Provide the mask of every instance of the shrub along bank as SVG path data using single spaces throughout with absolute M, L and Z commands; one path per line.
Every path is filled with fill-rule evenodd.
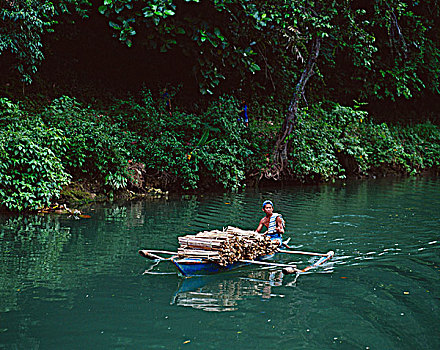
M 277 132 L 283 120 L 283 113 L 271 102 L 251 104 L 252 117 L 248 128 L 238 118 L 240 110 L 239 102 L 232 96 L 223 96 L 212 102 L 202 112 L 190 113 L 175 108 L 171 110 L 163 98 L 154 98 L 150 91 L 144 90 L 140 99 L 131 98 L 115 101 L 103 110 L 83 105 L 73 98 L 65 96 L 55 100 L 37 112 L 6 99 L 0 99 L 0 203 L 10 211 L 35 210 L 58 198 L 69 183 L 81 184 L 109 198 L 126 190 L 141 193 L 151 186 L 174 190 L 201 190 L 215 186 L 227 190 L 237 190 L 264 177 L 264 170 L 270 168 L 271 152 Z M 314 105 L 302 112 L 296 130 L 289 138 L 288 167 L 282 175 L 284 180 L 313 181 L 329 181 L 353 175 L 360 176 L 394 173 L 415 175 L 440 165 L 440 127 L 429 123 L 403 126 L 374 123 L 365 111 L 336 104 Z

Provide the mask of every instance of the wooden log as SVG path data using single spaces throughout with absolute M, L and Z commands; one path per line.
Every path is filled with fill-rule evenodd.
M 230 226 L 225 230 L 221 231 L 217 230 L 200 232 L 195 235 L 188 235 L 178 238 L 180 246 L 178 253 L 180 257 L 198 257 L 202 259 L 213 260 L 218 260 L 218 263 L 224 265 L 236 262 L 243 259 L 253 260 L 259 256 L 268 255 L 274 253 L 278 249 L 278 245 L 271 241 L 270 237 L 251 231 L 246 231 Z
M 199 249 L 214 250 L 222 250 L 224 247 L 223 243 L 210 241 L 205 242 L 205 241 L 190 240 L 186 240 L 184 241 L 180 241 L 180 246 L 183 247 L 191 247 Z
M 183 254 L 202 255 L 210 255 L 214 256 L 217 255 L 221 255 L 221 253 L 220 251 L 202 250 L 196 249 L 192 249 L 178 248 L 178 255 Z

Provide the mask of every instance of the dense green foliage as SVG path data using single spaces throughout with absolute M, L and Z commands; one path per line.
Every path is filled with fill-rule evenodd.
M 6 99 L 1 99 L 0 127 L 0 201 L 8 208 L 14 210 L 37 209 L 59 196 L 62 186 L 70 180 L 101 184 L 107 194 L 127 187 L 139 191 L 152 184 L 167 188 L 195 189 L 215 186 L 230 190 L 241 188 L 247 181 L 264 176 L 261 171 L 267 163 L 282 114 L 271 104 L 253 104 L 254 115 L 248 128 L 238 119 L 239 104 L 233 97 L 223 96 L 214 101 L 201 113 L 187 113 L 176 109 L 170 110 L 163 98 L 154 98 L 149 90 L 145 90 L 140 99 L 117 100 L 105 111 L 97 111 L 69 97 L 62 97 L 53 101 L 40 112 L 25 112 L 17 105 Z M 324 107 L 319 105 L 303 110 L 297 128 L 289 140 L 289 178 L 304 181 L 327 181 L 352 175 L 365 176 L 391 172 L 401 174 L 415 174 L 440 165 L 440 128 L 430 123 L 407 126 L 392 126 L 384 123 L 374 124 L 365 111 L 333 104 Z
M 9 101 L 5 99 L 0 99 L 0 202 L 9 209 L 16 210 L 33 209 L 49 204 L 51 199 L 59 195 L 62 185 L 67 184 L 70 177 L 65 171 L 60 159 L 56 155 L 54 151 L 63 148 L 64 141 L 60 130 L 47 127 L 39 117 L 29 117 Z
M 221 85 L 237 87 L 252 86 L 251 91 L 277 90 L 288 100 L 295 83 L 302 71 L 315 39 L 321 37 L 321 48 L 313 96 L 337 96 L 349 103 L 355 98 L 369 99 L 374 98 L 394 100 L 401 98 L 409 99 L 428 93 L 439 93 L 440 51 L 438 42 L 440 9 L 438 2 L 430 0 L 419 2 L 403 0 L 381 1 L 326 1 L 312 2 L 304 0 L 250 1 L 239 1 L 156 0 L 152 1 L 130 0 L 102 0 L 91 2 L 86 0 L 36 1 L 2 1 L 0 35 L 0 54 L 11 53 L 15 59 L 13 66 L 26 82 L 30 82 L 44 56 L 45 49 L 53 50 L 57 44 L 62 46 L 63 39 L 77 35 L 83 30 L 88 32 L 90 23 L 107 24 L 101 36 L 111 33 L 120 41 L 132 49 L 131 55 L 144 55 L 138 70 L 146 69 L 145 62 L 154 66 L 165 57 L 173 57 L 175 61 L 186 62 L 182 68 L 193 72 L 192 78 L 203 93 L 212 93 Z M 84 55 L 85 65 L 91 57 Z M 130 67 L 121 66 L 123 70 L 129 71 Z M 57 38 L 50 43 L 49 36 Z M 155 56 L 153 52 L 162 53 Z
M 221 97 L 210 105 L 204 113 L 194 114 L 182 112 L 177 109 L 170 112 L 166 106 L 166 101 L 161 98 L 156 102 L 149 91 L 145 91 L 141 101 L 137 102 L 132 99 L 128 101 L 120 101 L 111 107 L 110 117 L 116 125 L 130 135 L 132 147 L 131 156 L 133 163 L 141 162 L 149 169 L 160 172 L 165 181 L 180 182 L 184 189 L 193 189 L 198 187 L 202 176 L 206 182 L 221 184 L 224 188 L 235 189 L 240 187 L 243 181 L 246 167 L 252 165 L 247 161 L 252 153 L 245 128 L 237 119 L 238 109 L 238 103 L 231 97 Z
M 45 205 L 60 194 L 61 187 L 71 179 L 95 184 L 107 195 L 123 189 L 141 191 L 148 185 L 189 190 L 212 186 L 233 190 L 239 189 L 248 181 L 258 181 L 264 178 L 324 181 L 351 176 L 370 176 L 389 172 L 415 174 L 439 165 L 439 127 L 426 121 L 439 113 L 440 91 L 439 2 L 432 0 L 417 2 L 403 0 L 381 1 L 288 1 L 106 0 L 14 1 L 0 0 L 0 92 L 11 99 L 0 99 L 0 200 L 10 209 L 30 209 Z M 248 128 L 237 118 L 244 98 L 252 113 Z M 379 118 L 386 121 L 404 119 L 409 103 L 413 111 L 411 125 L 373 122 Z M 378 109 L 366 109 L 378 105 L 393 108 L 392 117 Z M 163 86 L 180 86 L 163 91 Z M 27 107 L 11 102 L 24 101 Z M 427 109 L 426 115 L 413 112 Z
M 126 172 L 126 166 L 130 153 L 126 146 L 130 139 L 120 129 L 112 124 L 108 118 L 89 108 L 84 108 L 74 99 L 67 97 L 63 97 L 53 101 L 42 113 L 42 117 L 48 126 L 62 130 L 62 134 L 65 141 L 62 147 L 53 150 L 61 160 L 65 169 L 77 179 L 85 178 L 92 178 L 101 183 L 109 184 L 112 189 L 124 188 L 127 183 Z
M 360 175 L 364 176 L 390 173 L 401 174 L 418 174 L 425 169 L 440 166 L 440 147 L 438 141 L 440 137 L 440 128 L 428 122 L 412 126 L 390 125 L 383 123 L 378 124 L 373 122 L 365 111 L 358 110 L 338 105 L 335 105 L 327 112 L 321 106 L 303 112 L 298 128 L 292 136 L 292 151 L 290 163 L 295 176 L 304 179 L 328 180 L 338 178 L 344 178 L 348 175 Z
M 2 162 L 0 176 L 2 180 L 0 199 L 9 209 L 33 209 L 49 203 L 50 199 L 59 195 L 61 185 L 65 184 L 70 175 L 76 180 L 85 180 L 103 184 L 108 191 L 126 188 L 128 184 L 136 185 L 136 171 L 141 170 L 155 175 L 151 181 L 163 186 L 180 184 L 183 189 L 195 189 L 203 182 L 216 184 L 228 189 L 236 189 L 243 185 L 246 170 L 252 163 L 250 156 L 252 152 L 245 128 L 237 119 L 238 105 L 233 98 L 221 97 L 208 108 L 205 113 L 199 115 L 167 110 L 163 100 L 154 101 L 150 92 L 146 90 L 141 101 L 137 102 L 133 99 L 115 102 L 106 114 L 80 105 L 75 99 L 64 97 L 55 100 L 38 115 L 27 115 L 7 99 L 2 100 L 1 156 Z

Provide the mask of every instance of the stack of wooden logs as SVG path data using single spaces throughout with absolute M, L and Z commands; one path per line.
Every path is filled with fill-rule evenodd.
M 241 260 L 253 260 L 260 256 L 272 254 L 276 251 L 279 245 L 271 240 L 268 236 L 257 233 L 254 231 L 246 231 L 229 225 L 224 231 L 216 230 L 199 232 L 195 235 L 187 235 L 178 238 L 180 246 L 178 250 L 179 257 L 183 257 L 198 258 L 215 262 L 222 266 L 225 266 Z

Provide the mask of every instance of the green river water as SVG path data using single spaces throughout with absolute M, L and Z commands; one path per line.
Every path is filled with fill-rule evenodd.
M 92 218 L 79 220 L 65 216 L 0 216 L 0 349 L 376 349 L 440 349 L 440 179 L 436 178 L 365 180 L 341 185 L 253 189 L 234 194 L 211 194 L 92 206 L 84 211 Z M 276 212 L 282 213 L 286 221 L 286 237 L 295 249 L 319 252 L 335 251 L 335 257 L 323 266 L 299 275 L 283 275 L 280 270 L 249 266 L 227 273 L 206 277 L 182 278 L 168 260 L 157 264 L 140 256 L 137 251 L 144 248 L 177 250 L 177 236 L 230 226 L 254 230 L 263 214 L 260 207 L 263 199 L 272 199 Z M 313 257 L 277 254 L 276 262 L 296 262 L 299 267 L 305 267 L 316 261 Z

